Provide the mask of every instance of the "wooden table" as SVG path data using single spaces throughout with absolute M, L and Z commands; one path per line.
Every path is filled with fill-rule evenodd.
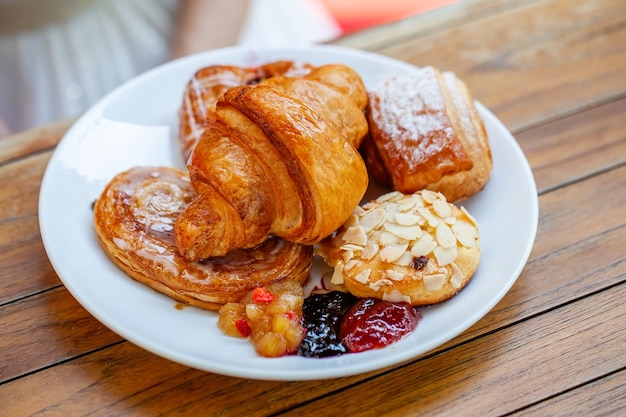
M 493 111 L 513 133 L 530 161 L 538 186 L 540 215 L 536 243 L 524 271 L 504 299 L 478 323 L 452 341 L 403 365 L 361 375 L 322 381 L 292 382 L 261 382 L 205 373 L 161 358 L 127 342 L 90 316 L 63 286 L 46 257 L 38 229 L 38 193 L 43 173 L 54 147 L 73 121 L 63 121 L 0 140 L 0 415 L 88 415 L 317 415 L 417 415 L 620 415 L 626 407 L 626 59 L 626 3 L 622 0 L 467 0 L 423 15 L 341 39 L 335 43 L 373 51 L 418 65 L 430 64 L 456 72 L 469 86 L 475 97 Z

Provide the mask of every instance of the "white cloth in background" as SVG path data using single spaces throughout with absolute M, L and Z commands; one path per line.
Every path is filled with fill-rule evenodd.
M 239 40 L 239 45 L 252 46 L 269 46 L 274 47 L 299 45 L 326 42 L 336 38 L 341 35 L 341 30 L 333 18 L 321 3 L 316 0 L 252 0 L 250 10 Z
M 0 0 L 0 118 L 12 133 L 65 118 L 77 116 L 106 94 L 129 79 L 170 59 L 170 44 L 174 34 L 178 8 L 178 0 Z M 239 44 L 249 46 L 281 46 L 323 42 L 339 35 L 339 29 L 316 0 L 251 0 L 251 5 Z M 28 8 L 27 18 L 23 22 L 10 14 L 5 6 L 16 6 Z
M 13 132 L 61 119 L 78 115 L 111 90 L 138 74 L 164 62 L 169 58 L 169 42 L 173 33 L 175 22 L 177 0 L 86 0 L 90 7 L 76 7 L 77 11 L 67 10 L 67 16 L 56 16 L 57 20 L 43 27 L 16 33 L 5 33 L 0 26 L 0 116 Z M 38 13 L 45 14 L 60 1 L 38 1 Z

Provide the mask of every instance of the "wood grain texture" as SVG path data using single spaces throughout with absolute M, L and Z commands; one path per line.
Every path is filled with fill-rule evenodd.
M 9 161 L 43 151 L 49 150 L 56 146 L 69 127 L 75 119 L 73 118 L 58 121 L 50 124 L 35 128 L 6 137 L 0 139 L 0 166 Z
M 626 395 L 623 390 L 626 383 L 626 370 L 623 369 L 607 376 L 575 388 L 560 395 L 553 397 L 511 414 L 511 417 L 543 417 L 560 416 L 568 412 L 580 415 L 595 416 L 604 416 L 615 415 L 616 410 L 626 410 Z
M 121 338 L 109 330 L 88 313 L 69 293 L 64 287 L 60 287 L 0 307 L 0 327 L 2 334 L 8 336 L 0 339 L 0 349 L 3 353 L 3 360 L 0 366 L 0 381 L 10 380 L 34 370 L 41 369 L 107 346 L 119 342 Z M 116 300 L 110 300 L 113 305 Z
M 45 253 L 39 230 L 38 215 L 38 197 L 40 184 L 50 153 L 46 152 L 22 159 L 6 165 L 0 165 L 0 266 L 2 270 L 0 277 L 0 305 L 56 286 L 60 285 L 58 278 L 54 273 Z
M 529 261 L 512 289 L 485 317 L 455 339 L 407 363 L 363 375 L 322 381 L 288 382 L 254 381 L 206 373 L 168 361 L 125 341 L 93 318 L 64 288 L 47 259 L 39 233 L 37 197 L 44 170 L 52 150 L 73 121 L 62 121 L 0 140 L 0 416 L 53 415 L 92 416 L 177 415 L 261 416 L 270 415 L 449 415 L 478 416 L 507 414 L 520 416 L 581 415 L 615 415 L 626 406 L 626 326 L 626 251 L 626 192 L 626 76 L 626 2 L 618 0 L 465 0 L 434 12 L 351 36 L 336 43 L 385 54 L 418 65 L 431 64 L 454 71 L 467 82 L 473 93 L 512 129 L 532 168 L 539 189 L 539 229 Z
M 457 73 L 468 85 L 474 96 L 493 111 L 514 132 L 586 107 L 591 103 L 603 102 L 617 96 L 623 96 L 626 92 L 626 3 L 620 0 L 585 1 L 581 0 L 530 1 L 522 6 L 516 2 L 513 8 L 460 22 L 417 38 L 408 38 L 392 46 L 376 49 L 378 53 L 401 59 L 418 66 L 431 65 Z
M 285 415 L 302 415 L 333 416 L 341 409 L 346 409 L 355 415 L 379 416 L 390 415 L 458 415 L 469 416 L 502 415 L 516 410 L 534 400 L 548 398 L 593 379 L 620 369 L 626 359 L 626 328 L 613 326 L 618 320 L 626 320 L 626 304 L 620 300 L 626 295 L 626 286 L 622 285 L 607 290 L 483 337 L 472 342 L 403 367 L 382 378 L 373 379 L 325 397 L 323 409 L 316 402 L 298 408 Z M 587 415 L 584 408 L 563 410 L 564 415 Z M 599 299 L 606 309 L 596 309 Z M 472 395 L 478 391 L 485 395 Z
M 626 225 L 622 219 L 622 224 L 608 230 L 597 230 L 592 227 L 582 227 L 575 241 L 564 234 L 558 235 L 562 249 L 548 253 L 535 250 L 525 271 L 506 297 L 482 320 L 459 337 L 430 353 L 425 357 L 445 355 L 450 351 L 464 350 L 475 343 L 483 343 L 486 336 L 532 318 L 551 314 L 581 298 L 607 291 L 616 286 L 623 289 L 626 272 L 626 259 L 618 244 L 625 237 Z M 66 292 L 61 290 L 41 295 L 48 298 L 44 304 L 31 299 L 32 306 L 14 305 L 1 313 L 0 327 L 10 332 L 19 333 L 17 329 L 39 330 L 17 334 L 10 346 L 2 346 L 3 351 L 16 353 L 10 362 L 12 372 L 8 378 L 17 376 L 22 367 L 39 361 L 41 367 L 69 359 L 68 352 L 74 353 L 74 361 L 81 361 L 80 356 L 99 344 L 104 347 L 103 355 L 110 355 L 109 350 L 124 349 L 115 345 L 106 348 L 106 344 L 114 344 L 118 339 L 87 314 Z M 564 221 L 558 225 L 541 219 L 538 234 L 538 241 L 551 236 L 554 230 L 575 228 L 577 224 L 584 224 L 587 212 L 595 206 L 594 192 L 603 193 L 601 183 L 626 184 L 626 167 L 606 173 L 583 183 L 580 189 L 582 196 L 570 216 L 557 216 Z M 306 387 L 307 398 L 321 397 L 341 387 L 353 385 L 361 377 L 333 380 L 333 384 L 316 385 L 313 389 L 307 382 Z M 541 197 L 541 213 L 554 212 L 561 204 L 570 188 L 565 188 Z M 122 370 L 135 369 L 139 372 L 134 350 L 131 356 L 116 356 Z M 23 378 L 15 389 L 19 389 L 24 381 L 33 378 L 33 384 L 37 386 L 41 374 L 58 372 L 57 366 Z M 601 213 L 600 218 L 612 217 L 625 204 L 607 205 L 607 212 Z M 93 390 L 105 390 L 111 381 L 91 380 Z M 42 344 L 44 339 L 48 347 L 48 352 L 29 351 L 28 346 Z M 53 316 L 30 310 L 40 308 L 41 304 L 59 313 Z M 138 395 L 140 387 L 129 385 L 127 395 Z M 123 380 L 122 375 L 112 372 L 109 378 Z M 16 318 L 23 313 L 29 322 L 25 323 Z M 233 407 L 243 399 L 235 397 L 233 403 L 227 403 Z M 294 383 L 279 389 L 293 390 Z M 3 389 L 12 390 L 12 382 L 5 385 Z M 281 403 L 284 408 L 296 403 Z M 245 411 L 240 407 L 232 415 Z M 503 347 L 510 343 L 503 339 Z M 167 361 L 154 357 L 157 362 Z M 208 398 L 198 400 L 200 404 Z M 272 405 L 279 400 L 273 398 Z M 147 381 L 153 376 L 145 376 Z
M 626 97 L 589 109 L 519 133 L 516 137 L 531 165 L 540 194 L 573 181 L 578 181 L 606 170 L 626 164 L 626 125 L 623 118 L 626 113 Z

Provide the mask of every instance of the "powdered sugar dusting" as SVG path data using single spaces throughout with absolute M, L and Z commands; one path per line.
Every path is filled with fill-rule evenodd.
M 423 162 L 425 158 L 435 154 L 445 145 L 450 142 L 444 138 L 452 138 L 455 134 L 445 110 L 445 101 L 440 89 L 434 67 L 424 67 L 408 74 L 397 75 L 383 82 L 371 92 L 377 99 L 373 115 L 380 130 L 393 139 L 393 147 L 411 147 L 414 162 Z

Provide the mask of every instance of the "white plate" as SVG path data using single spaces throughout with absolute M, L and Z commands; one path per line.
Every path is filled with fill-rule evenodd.
M 506 294 L 521 272 L 527 260 L 535 238 L 538 216 L 537 192 L 531 170 L 517 142 L 496 117 L 482 106 L 478 105 L 489 134 L 494 162 L 493 174 L 486 188 L 463 204 L 481 223 L 482 257 L 478 271 L 470 283 L 462 292 L 445 303 L 422 310 L 423 319 L 416 330 L 399 342 L 387 348 L 323 359 L 293 356 L 271 359 L 259 357 L 248 341 L 224 336 L 216 326 L 216 313 L 193 308 L 176 309 L 172 300 L 131 279 L 111 262 L 100 247 L 93 229 L 91 204 L 114 175 L 135 165 L 183 166 L 176 141 L 178 108 L 186 81 L 200 67 L 215 63 L 251 66 L 279 59 L 303 60 L 314 64 L 344 63 L 359 71 L 367 86 L 373 86 L 389 74 L 410 71 L 413 67 L 408 64 L 370 53 L 329 46 L 315 46 L 306 48 L 255 49 L 227 48 L 189 57 L 169 63 L 146 73 L 127 83 L 106 97 L 82 116 L 67 133 L 52 156 L 44 176 L 40 196 L 40 228 L 46 251 L 55 270 L 71 294 L 95 317 L 122 337 L 155 354 L 198 369 L 239 377 L 274 380 L 304 380 L 340 377 L 374 370 L 404 362 L 431 350 L 455 337 L 479 320 Z M 320 269 L 315 267 L 313 274 L 318 276 Z

